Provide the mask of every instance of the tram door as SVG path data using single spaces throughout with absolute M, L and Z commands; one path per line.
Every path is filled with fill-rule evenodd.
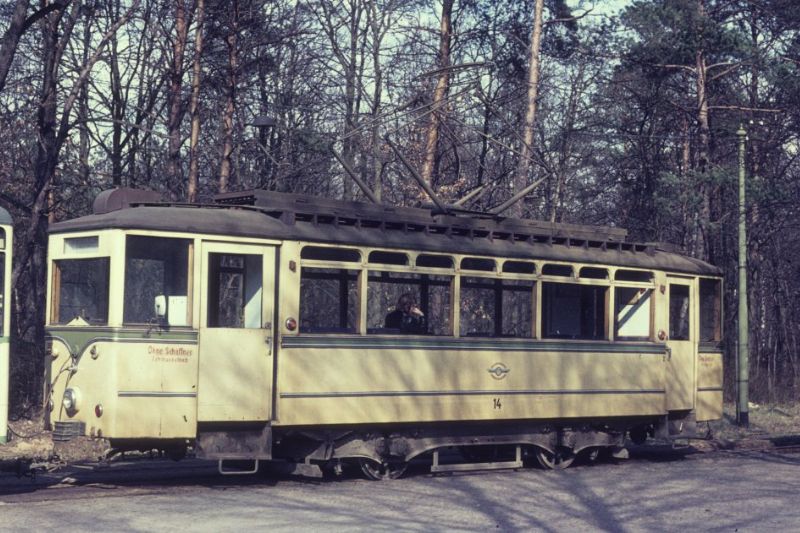
M 696 336 L 694 315 L 694 293 L 691 280 L 683 278 L 667 277 L 667 300 L 668 334 L 666 343 L 671 352 L 667 377 L 667 410 L 687 410 L 693 408 L 695 385 L 695 355 L 694 351 Z
M 199 348 L 198 405 L 198 421 L 264 421 L 269 419 L 271 410 L 273 362 L 273 320 L 275 248 L 270 246 L 215 243 L 203 243 L 201 251 L 201 286 Z

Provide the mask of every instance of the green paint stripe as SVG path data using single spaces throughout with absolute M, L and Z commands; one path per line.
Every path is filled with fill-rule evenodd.
M 0 337 L 0 345 L 5 344 L 9 344 L 10 342 L 10 338 L 8 337 Z
M 721 387 L 700 387 L 702 388 L 698 388 L 698 392 L 723 392 L 723 388 Z
M 282 348 L 359 349 L 405 349 L 480 351 L 531 351 L 542 352 L 547 351 L 568 352 L 615 353 L 640 353 L 664 355 L 664 346 L 657 344 L 634 344 L 531 341 L 494 341 L 463 339 L 435 339 L 431 338 L 399 339 L 384 339 L 372 337 L 287 337 L 282 338 Z
M 130 343 L 193 345 L 197 344 L 198 334 L 196 330 L 184 331 L 151 331 L 148 336 L 147 329 L 111 328 L 46 328 L 46 338 L 63 342 L 67 345 L 72 354 L 82 354 L 91 344 L 99 342 Z
M 665 394 L 665 389 L 585 389 L 579 390 L 558 389 L 554 390 L 452 390 L 408 391 L 357 391 L 335 392 L 285 392 L 280 394 L 281 398 L 289 399 L 371 397 L 428 396 L 426 397 L 445 396 L 517 395 L 620 395 L 643 394 Z
M 170 340 L 175 339 L 196 340 L 198 335 L 198 330 L 159 330 L 154 328 L 148 332 L 147 328 L 119 328 L 113 327 L 103 328 L 93 327 L 89 328 L 77 327 L 47 327 L 45 333 L 55 336 L 64 337 L 69 336 L 100 337 L 120 339 L 141 338 L 149 340 L 166 339 Z

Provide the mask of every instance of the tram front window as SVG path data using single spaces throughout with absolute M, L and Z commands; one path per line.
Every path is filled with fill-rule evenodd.
M 191 241 L 183 239 L 136 236 L 128 236 L 126 243 L 124 320 L 126 324 L 141 324 L 148 323 L 155 317 L 154 302 L 157 296 L 164 296 L 168 324 L 172 326 L 186 326 L 190 324 L 191 306 L 189 300 L 189 261 Z
M 53 310 L 52 323 L 72 326 L 105 325 L 108 321 L 109 281 L 109 257 L 100 258 L 63 260 L 55 261 L 54 265 L 53 290 Z

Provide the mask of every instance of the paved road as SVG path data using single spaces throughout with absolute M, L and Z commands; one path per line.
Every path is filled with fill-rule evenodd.
M 434 530 L 506 531 L 527 530 L 687 531 L 735 531 L 800 530 L 800 455 L 757 452 L 691 454 L 685 456 L 657 449 L 640 448 L 629 461 L 576 466 L 564 471 L 523 470 L 516 472 L 494 472 L 432 477 L 421 464 L 400 480 L 384 482 L 361 481 L 354 473 L 337 480 L 315 481 L 283 476 L 235 478 L 216 476 L 214 466 L 196 462 L 173 463 L 157 461 L 121 463 L 103 471 L 85 467 L 39 476 L 35 482 L 0 473 L 0 530 L 39 531 L 44 529 L 158 531 L 240 531 L 250 529 L 332 531 L 369 530 L 429 531 Z

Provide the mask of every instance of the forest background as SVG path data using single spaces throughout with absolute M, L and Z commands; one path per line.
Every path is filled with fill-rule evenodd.
M 550 221 L 624 226 L 632 240 L 669 242 L 724 269 L 726 396 L 733 397 L 736 347 L 737 128 L 747 128 L 751 398 L 761 402 L 795 401 L 800 391 L 800 72 L 800 13 L 793 0 L 662 0 L 602 3 L 555 0 L 5 0 L 0 8 L 0 202 L 15 218 L 15 264 L 13 276 L 12 408 L 18 413 L 41 406 L 47 227 L 54 222 L 89 213 L 97 192 L 117 186 L 151 189 L 174 201 L 205 201 L 217 192 L 259 188 L 357 200 L 364 197 L 331 153 L 331 145 L 386 204 L 413 205 L 424 198 L 386 142 L 388 134 L 439 195 L 452 202 L 482 184 L 487 190 L 471 203 L 476 210 L 496 206 L 529 184 L 539 184 L 511 214 Z

